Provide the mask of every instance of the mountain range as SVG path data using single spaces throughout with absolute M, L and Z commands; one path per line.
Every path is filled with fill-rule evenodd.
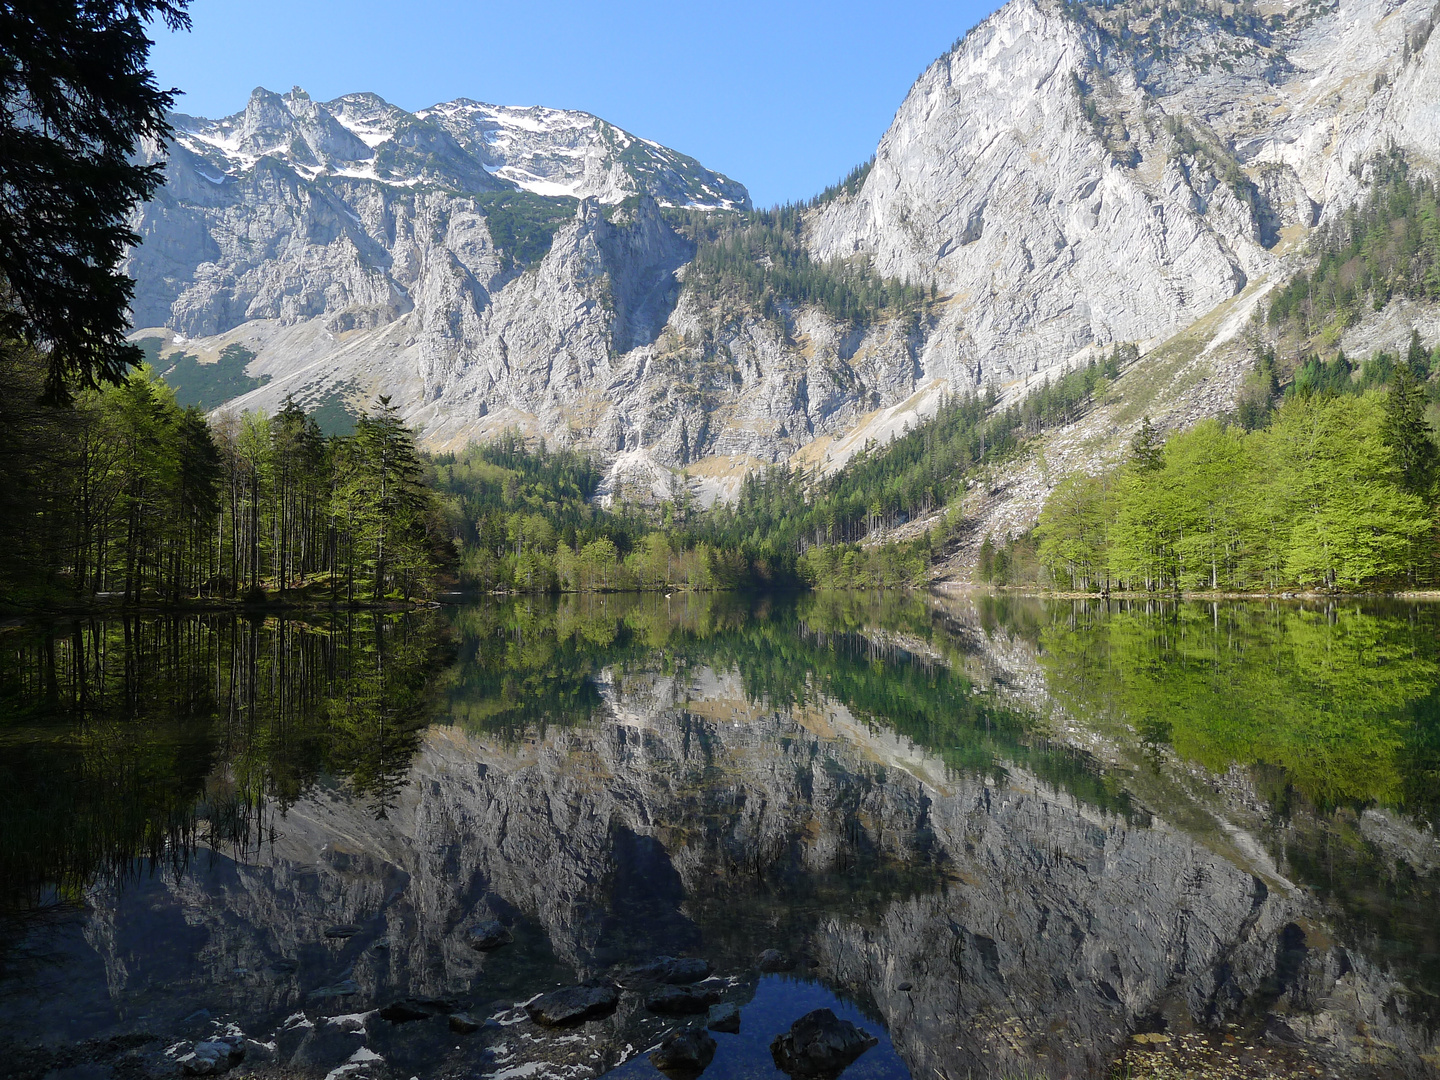
M 451 450 L 509 428 L 594 451 L 613 466 L 608 494 L 661 495 L 686 482 L 704 502 L 729 495 L 747 470 L 773 462 L 828 470 L 929 415 L 944 396 L 993 390 L 1006 400 L 1122 344 L 1135 358 L 1105 402 L 978 492 L 973 512 L 1002 532 L 1024 528 L 1059 475 L 1113 458 L 1144 413 L 1171 427 L 1230 409 L 1253 352 L 1251 316 L 1264 297 L 1309 264 L 1307 239 L 1362 200 L 1377 160 L 1398 155 L 1425 173 L 1440 160 L 1440 52 L 1430 35 L 1440 10 L 1433 0 L 1308 0 L 1297 2 L 1011 0 L 937 59 L 912 86 L 870 162 L 843 183 L 787 213 L 755 214 L 745 187 L 687 157 L 580 112 L 490 106 L 462 99 L 410 114 L 367 93 L 316 103 L 298 88 L 283 96 L 257 88 L 242 113 L 216 121 L 176 115 L 165 188 L 138 213 L 133 322 L 161 369 L 186 359 L 244 365 L 247 393 L 207 406 L 275 410 L 289 395 L 302 405 L 359 411 L 378 394 L 391 395 L 430 448 Z M 1352 353 L 1440 334 L 1437 312 L 1397 299 L 1345 329 L 1341 344 Z M 860 308 L 860 283 L 883 300 Z M 783 247 L 790 277 L 772 271 Z

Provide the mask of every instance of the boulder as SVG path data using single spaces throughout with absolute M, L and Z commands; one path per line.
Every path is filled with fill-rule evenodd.
M 777 1067 L 792 1077 L 803 1078 L 828 1078 L 836 1076 L 867 1050 L 879 1043 L 877 1039 L 848 1021 L 837 1018 L 829 1008 L 822 1008 L 807 1014 L 794 1023 L 789 1030 L 771 1042 L 771 1053 Z
M 188 1076 L 212 1076 L 224 1073 L 244 1059 L 246 1051 L 242 1040 L 219 1039 L 197 1042 L 190 1053 L 178 1059 L 182 1072 Z
M 617 979 L 622 987 L 631 988 L 657 984 L 683 985 L 697 982 L 709 976 L 713 969 L 708 961 L 697 958 L 677 958 L 661 956 L 646 964 L 634 966 L 623 972 Z
M 439 1015 L 449 1015 L 459 1012 L 465 1005 L 456 999 L 445 999 L 422 997 L 407 997 L 396 1001 L 379 1010 L 380 1017 L 393 1023 L 402 1023 L 430 1018 Z
M 451 1014 L 448 1021 L 449 1029 L 456 1034 L 471 1034 L 479 1030 L 484 1026 L 483 1022 L 464 1012 Z
M 656 1068 L 669 1076 L 686 1080 L 698 1076 L 713 1060 L 717 1047 L 715 1040 L 706 1030 L 697 1028 L 685 1028 L 672 1031 L 665 1036 L 657 1048 L 649 1054 L 649 1060 Z
M 513 936 L 510 930 L 498 920 L 492 919 L 469 928 L 465 933 L 466 944 L 478 951 L 492 951 L 512 942 Z
M 653 1012 L 670 1015 L 684 1015 L 704 1013 L 722 997 L 719 988 L 695 986 L 682 986 L 662 985 L 646 995 L 646 1008 Z
M 786 954 L 776 949 L 765 949 L 758 958 L 758 968 L 763 973 L 774 973 L 792 970 L 795 962 Z
M 582 985 L 565 988 L 542 995 L 525 1006 L 526 1012 L 537 1023 L 549 1027 L 567 1026 L 608 1015 L 614 1011 L 619 1000 L 619 991 L 613 986 L 606 985 L 592 986 Z
M 738 1033 L 740 1029 L 740 1011 L 738 1006 L 732 1003 L 722 1003 L 710 1007 L 706 1025 L 709 1030 L 725 1033 Z

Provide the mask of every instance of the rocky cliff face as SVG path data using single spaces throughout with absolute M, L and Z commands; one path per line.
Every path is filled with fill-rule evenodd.
M 1159 343 L 1256 282 L 1288 276 L 1282 256 L 1311 226 L 1350 207 L 1367 162 L 1392 145 L 1431 167 L 1440 155 L 1431 109 L 1420 105 L 1440 66 L 1428 36 L 1435 17 L 1431 3 L 1357 2 L 1256 6 L 1056 5 L 1037 0 L 1015 0 L 977 27 L 919 79 L 900 108 L 861 190 L 826 207 L 813 224 L 812 243 L 824 255 L 871 254 L 884 273 L 937 283 L 952 298 L 923 351 L 922 364 L 956 382 L 1006 384 L 1063 364 L 1086 346 L 1124 342 Z
M 215 123 L 180 117 L 167 186 L 140 215 L 135 324 L 205 358 L 236 341 L 258 353 L 250 372 L 272 380 L 232 407 L 275 409 L 289 393 L 306 405 L 336 395 L 358 406 L 376 392 L 391 393 L 433 446 L 453 447 L 511 425 L 599 451 L 661 488 L 683 466 L 714 496 L 753 463 L 786 459 L 835 468 L 869 437 L 882 438 L 931 410 L 940 395 L 994 386 L 1009 396 L 1117 341 L 1151 350 L 1189 328 L 1214 389 L 1183 408 L 1224 409 L 1238 356 L 1220 350 L 1264 291 L 1293 272 L 1308 229 L 1347 210 L 1363 188 L 1367 162 L 1395 147 L 1425 170 L 1440 158 L 1434 103 L 1440 78 L 1432 0 L 1324 0 L 1266 5 L 1063 4 L 1053 0 L 1012 0 L 931 65 L 903 102 L 862 184 L 807 212 L 804 239 L 816 259 L 867 260 L 884 275 L 935 286 L 939 299 L 924 315 L 857 327 L 781 298 L 778 320 L 742 304 L 704 304 L 683 283 L 692 248 L 661 214 L 663 205 L 721 209 L 748 205 L 740 185 L 587 115 L 454 102 L 409 115 L 368 94 L 325 103 L 257 91 L 243 113 Z M 1181 407 L 1162 385 L 1152 413 Z

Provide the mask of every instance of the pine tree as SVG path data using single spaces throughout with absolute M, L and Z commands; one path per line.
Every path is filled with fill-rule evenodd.
M 988 583 L 993 579 L 996 549 L 991 535 L 987 534 L 982 543 L 979 553 L 977 569 L 977 575 L 981 581 Z
M 371 567 L 373 598 L 378 600 L 385 596 L 391 583 L 398 583 L 407 597 L 411 587 L 406 575 L 416 564 L 417 532 L 423 535 L 426 493 L 422 483 L 422 468 L 414 439 L 388 396 L 378 397 L 379 408 L 373 415 L 360 418 L 354 439 L 361 461 L 354 480 L 360 487 L 367 564 Z
M 1140 472 L 1155 472 L 1163 467 L 1163 441 L 1148 415 L 1143 418 L 1141 427 L 1132 441 L 1131 448 L 1131 460 Z
M 158 17 L 173 30 L 189 27 L 188 0 L 12 0 L 0 6 L 0 330 L 48 354 L 47 399 L 68 401 L 72 380 L 85 387 L 118 382 L 144 355 L 125 341 L 134 282 L 117 270 L 127 248 L 141 239 L 128 225 L 131 213 L 164 182 L 163 161 L 143 165 L 134 159 L 142 139 L 161 144 L 171 131 L 166 119 L 176 91 L 161 92 L 148 68 L 147 22 Z
M 1426 393 L 1411 360 L 1395 365 L 1385 406 L 1385 417 L 1382 432 L 1385 443 L 1393 453 L 1403 489 L 1413 494 L 1427 494 L 1434 485 L 1437 460 L 1436 448 L 1426 416 Z M 1418 344 L 1418 334 L 1411 344 L 1412 358 L 1418 352 L 1422 359 L 1428 359 Z
M 1429 377 L 1431 369 L 1431 354 L 1423 346 L 1418 329 L 1413 329 L 1406 358 L 1415 377 L 1420 382 L 1425 382 Z

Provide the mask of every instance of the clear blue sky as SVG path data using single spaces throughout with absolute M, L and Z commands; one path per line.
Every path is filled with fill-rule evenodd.
M 320 100 L 367 89 L 410 111 L 461 96 L 494 103 L 581 109 L 687 154 L 747 185 L 757 206 L 809 197 L 870 155 L 912 82 L 927 65 L 998 4 L 993 0 L 849 0 L 696 4 L 634 0 L 581 2 L 410 0 L 192 0 L 193 32 L 174 36 L 158 27 L 152 61 L 161 84 L 186 91 L 177 106 L 183 112 L 216 118 L 240 110 L 255 85 L 282 92 L 297 84 Z

